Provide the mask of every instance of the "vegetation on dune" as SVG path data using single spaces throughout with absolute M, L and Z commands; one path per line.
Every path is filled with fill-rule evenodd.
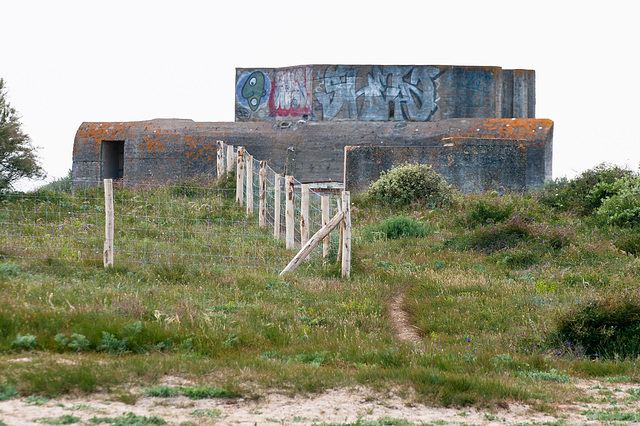
M 44 178 L 45 174 L 39 163 L 36 153 L 36 148 L 34 147 L 30 138 L 23 130 L 19 114 L 9 103 L 4 79 L 0 78 L 0 192 L 12 190 L 15 182 L 23 178 Z
M 369 193 L 353 198 L 354 242 L 352 280 L 342 280 L 332 268 L 308 269 L 281 278 L 276 273 L 288 259 L 268 258 L 266 271 L 216 265 L 126 265 L 106 270 L 96 263 L 80 268 L 46 267 L 36 262 L 11 258 L 0 263 L 0 400 L 23 395 L 47 396 L 107 389 L 121 399 L 136 399 L 125 384 L 135 383 L 144 388 L 138 394 L 159 397 L 220 398 L 253 397 L 274 388 L 291 392 L 313 392 L 337 386 L 365 386 L 383 391 L 392 388 L 417 401 L 448 405 L 495 404 L 515 400 L 549 404 L 575 397 L 568 385 L 579 378 L 594 377 L 610 380 L 640 381 L 636 363 L 640 353 L 640 267 L 636 221 L 611 218 L 634 218 L 637 174 L 598 167 L 569 182 L 555 182 L 535 193 L 496 193 L 460 195 L 446 189 L 446 203 L 382 199 Z M 421 345 L 397 340 L 389 304 L 402 292 L 404 309 L 423 340 Z M 168 387 L 158 383 L 164 375 L 184 376 L 195 384 L 190 387 Z M 195 200 L 199 196 L 186 186 L 174 190 Z

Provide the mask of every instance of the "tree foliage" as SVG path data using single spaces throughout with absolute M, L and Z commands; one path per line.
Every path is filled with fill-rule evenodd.
M 15 182 L 22 178 L 44 178 L 44 173 L 38 161 L 35 149 L 29 136 L 23 132 L 20 121 L 20 117 L 14 108 L 12 108 L 7 99 L 4 80 L 0 78 L 0 191 L 10 190 Z

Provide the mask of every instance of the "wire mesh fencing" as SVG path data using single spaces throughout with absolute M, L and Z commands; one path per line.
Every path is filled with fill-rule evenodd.
M 302 245 L 300 196 L 302 184 L 295 182 L 295 245 L 288 250 L 284 239 L 286 218 L 284 178 L 279 180 L 274 170 L 262 163 L 265 182 L 262 204 L 260 198 L 260 161 L 250 158 L 249 173 L 243 184 L 243 192 L 251 202 L 237 203 L 233 171 L 216 178 L 195 179 L 174 184 L 156 184 L 121 181 L 114 184 L 114 213 L 113 256 L 115 265 L 139 266 L 150 265 L 194 265 L 201 268 L 251 268 L 280 272 Z M 74 190 L 55 192 L 41 190 L 30 193 L 3 194 L 0 200 L 0 255 L 5 259 L 26 259 L 38 266 L 102 267 L 104 261 L 106 212 L 103 182 L 74 182 Z M 330 237 L 330 255 L 324 258 L 322 248 L 316 249 L 304 266 L 307 270 L 324 269 L 336 262 L 340 239 L 335 234 Z M 308 226 L 310 236 L 323 226 L 321 206 L 322 194 L 309 190 L 309 208 Z M 337 197 L 329 194 L 331 216 L 337 211 Z M 262 221 L 259 209 L 262 205 L 264 209 Z M 278 191 L 281 203 L 277 207 Z

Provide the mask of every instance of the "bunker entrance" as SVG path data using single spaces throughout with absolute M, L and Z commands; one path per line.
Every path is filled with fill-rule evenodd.
M 101 159 L 102 179 L 122 179 L 124 175 L 124 141 L 102 141 L 101 148 Z

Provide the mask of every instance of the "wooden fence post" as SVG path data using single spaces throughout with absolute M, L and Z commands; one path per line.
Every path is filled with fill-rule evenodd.
M 105 238 L 103 255 L 104 253 L 104 266 L 105 268 L 114 266 L 114 208 L 113 185 L 113 179 L 104 179 L 105 207 Z
M 279 240 L 281 235 L 280 229 L 281 225 L 281 174 L 275 174 L 274 181 L 274 237 Z
M 235 164 L 234 148 L 233 145 L 226 145 L 227 147 L 227 156 L 226 158 L 227 172 L 233 172 Z
M 310 232 L 309 228 L 310 224 L 309 217 L 309 184 L 301 184 L 301 204 L 300 227 L 300 234 L 301 246 L 305 245 L 309 239 Z
M 286 249 L 292 249 L 295 245 L 295 235 L 294 212 L 294 176 L 285 176 L 285 224 L 285 243 Z
M 217 143 L 218 144 L 217 149 L 217 164 L 216 162 L 217 170 L 217 179 L 221 179 L 225 172 L 224 153 L 225 149 L 225 145 L 223 141 L 218 140 Z
M 238 147 L 237 154 L 236 182 L 236 203 L 242 205 L 244 200 L 244 168 L 245 164 L 244 157 L 244 147 Z
M 342 210 L 344 217 L 342 222 L 343 236 L 342 265 L 342 278 L 350 278 L 351 262 L 351 234 L 350 193 L 349 191 L 343 191 L 342 196 Z
M 248 215 L 252 214 L 254 209 L 253 199 L 253 156 L 249 154 L 245 155 L 247 161 L 246 162 L 246 212 Z
M 321 199 L 322 225 L 325 226 L 329 221 L 329 196 L 323 195 Z M 328 234 L 323 240 L 323 258 L 326 258 L 328 256 L 330 249 L 330 237 Z
M 266 177 L 267 173 L 267 161 L 260 161 L 259 180 L 259 227 L 267 227 L 266 202 L 266 193 L 267 181 Z
M 342 260 L 343 244 L 343 228 L 341 225 L 339 233 L 339 241 L 336 262 L 340 262 Z M 342 210 L 342 201 L 343 200 L 340 199 L 336 200 L 337 204 L 337 208 L 340 213 Z

